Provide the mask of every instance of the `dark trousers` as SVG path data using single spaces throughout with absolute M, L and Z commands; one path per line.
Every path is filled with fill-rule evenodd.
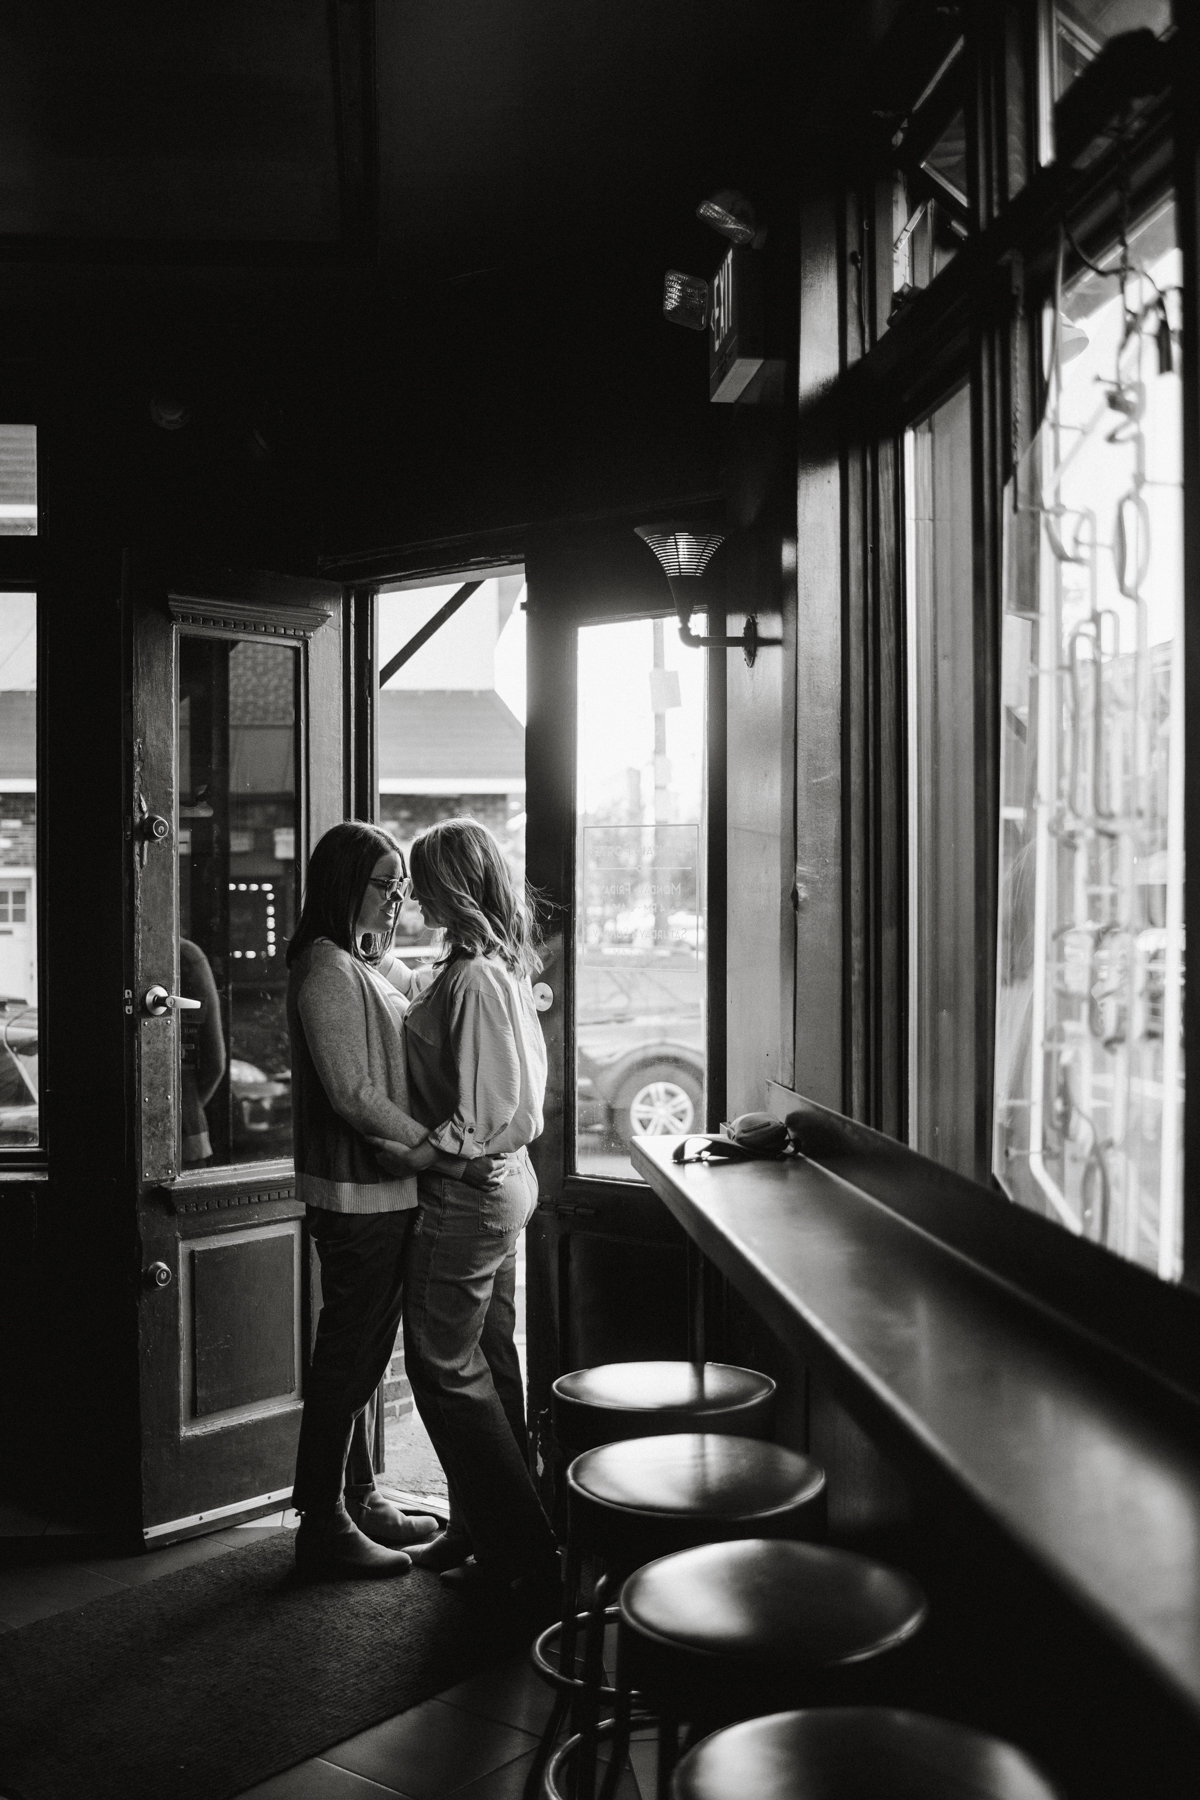
M 373 1483 L 368 1430 L 368 1409 L 392 1355 L 401 1316 L 404 1248 L 414 1212 L 410 1210 L 364 1215 L 344 1214 L 309 1206 L 307 1212 L 309 1231 L 319 1257 L 323 1301 L 304 1400 L 293 1497 L 294 1508 L 315 1517 L 331 1515 L 341 1501 L 348 1474 L 353 1488 L 368 1490 Z

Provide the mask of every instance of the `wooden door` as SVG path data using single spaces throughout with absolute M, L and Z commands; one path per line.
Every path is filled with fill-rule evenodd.
M 556 1374 L 601 1361 L 687 1356 L 688 1266 L 684 1234 L 630 1166 L 625 1150 L 630 1131 L 704 1130 L 706 966 L 704 653 L 681 647 L 673 620 L 627 617 L 628 601 L 605 612 L 540 607 L 532 580 L 528 631 L 527 862 L 529 879 L 549 903 L 543 1024 L 550 1057 L 545 1131 L 533 1148 L 542 1201 L 528 1234 L 529 1401 L 539 1465 L 552 1499 L 559 1459 L 549 1428 L 549 1387 Z
M 124 1004 L 132 1032 L 137 1208 L 141 1261 L 138 1328 L 142 1446 L 142 1525 L 146 1541 L 166 1542 L 281 1506 L 290 1494 L 309 1330 L 307 1246 L 292 1173 L 284 954 L 310 846 L 345 813 L 341 680 L 342 589 L 263 573 L 136 572 L 125 601 L 130 678 L 128 872 L 131 950 Z

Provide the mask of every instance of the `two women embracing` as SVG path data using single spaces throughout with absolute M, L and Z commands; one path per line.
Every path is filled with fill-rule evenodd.
M 538 968 L 531 907 L 515 889 L 500 847 L 484 826 L 456 817 L 429 827 L 411 846 L 411 876 L 391 834 L 367 823 L 345 822 L 326 833 L 311 857 L 302 914 L 287 956 L 296 1177 L 320 1264 L 322 1301 L 302 1417 L 293 1502 L 301 1517 L 296 1544 L 297 1571 L 305 1577 L 392 1575 L 420 1562 L 466 1590 L 521 1592 L 540 1605 L 558 1596 L 557 1544 L 529 1472 L 524 1397 L 514 1337 L 516 1248 L 538 1198 L 527 1146 L 541 1131 L 547 1060 L 529 979 Z M 376 1487 L 369 1433 L 370 1403 L 389 1363 L 402 1314 L 406 1367 L 416 1405 L 448 1479 L 449 1524 L 403 1511 Z M 390 947 L 401 903 L 411 891 L 429 926 L 443 928 L 443 953 L 432 970 L 412 971 Z

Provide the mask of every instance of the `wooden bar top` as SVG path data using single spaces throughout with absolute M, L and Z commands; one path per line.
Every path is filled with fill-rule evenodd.
M 820 1372 L 886 1452 L 915 1476 L 948 1486 L 1138 1657 L 1200 1720 L 1200 1424 L 1195 1407 L 1149 1375 L 849 1183 L 805 1158 L 712 1166 L 673 1163 L 674 1137 L 636 1138 L 633 1163 L 692 1239 L 788 1347 Z

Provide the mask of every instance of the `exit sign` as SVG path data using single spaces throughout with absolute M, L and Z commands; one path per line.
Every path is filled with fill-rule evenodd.
M 709 332 L 709 377 L 710 401 L 732 403 L 739 399 L 763 364 L 760 279 L 760 260 L 753 251 L 732 244 L 712 284 Z

